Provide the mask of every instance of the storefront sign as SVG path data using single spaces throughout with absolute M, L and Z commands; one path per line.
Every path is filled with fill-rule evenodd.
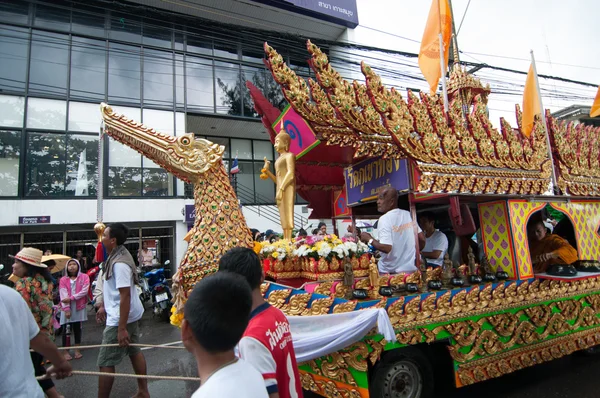
M 407 162 L 406 159 L 389 159 L 375 158 L 366 160 L 345 169 L 344 172 L 348 205 L 354 205 L 366 201 L 375 199 L 378 193 L 381 188 L 390 186 L 398 190 L 405 190 L 409 189 L 409 182 Z
M 316 135 L 306 121 L 298 114 L 294 110 L 290 105 L 287 105 L 285 109 L 273 124 L 272 126 L 275 132 L 278 133 L 284 131 L 289 134 L 291 139 L 290 152 L 296 155 L 296 159 L 299 159 L 320 143 L 320 141 L 316 139 Z
M 20 224 L 24 225 L 37 224 L 50 224 L 51 217 L 49 216 L 19 216 L 18 220 Z
M 185 221 L 188 225 L 194 223 L 196 215 L 196 212 L 195 205 L 185 205 Z
M 333 208 L 334 217 L 338 218 L 339 217 L 348 217 L 351 213 L 350 209 L 347 204 L 346 190 L 344 189 L 334 191 L 334 210 Z
M 261 3 L 295 12 L 304 15 L 324 20 L 351 28 L 355 28 L 359 24 L 358 17 L 356 0 L 330 0 L 326 1 L 318 0 L 253 0 Z

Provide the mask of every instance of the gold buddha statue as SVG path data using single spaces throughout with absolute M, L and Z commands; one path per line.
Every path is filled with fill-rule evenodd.
M 280 221 L 283 231 L 283 235 L 284 239 L 291 240 L 294 226 L 294 204 L 296 192 L 295 165 L 295 155 L 288 150 L 290 149 L 291 137 L 287 133 L 282 131 L 275 137 L 274 148 L 280 155 L 275 162 L 275 176 L 270 170 L 270 161 L 265 157 L 261 177 L 263 179 L 270 178 L 276 185 L 276 202 L 280 216 Z

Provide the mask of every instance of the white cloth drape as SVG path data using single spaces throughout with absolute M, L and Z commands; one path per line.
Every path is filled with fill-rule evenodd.
M 394 330 L 387 313 L 384 309 L 367 309 L 363 310 L 336 314 L 312 316 L 288 316 L 297 361 L 302 362 L 317 358 L 337 351 L 347 347 L 363 338 L 370 330 L 377 326 L 379 332 L 388 341 L 396 341 Z

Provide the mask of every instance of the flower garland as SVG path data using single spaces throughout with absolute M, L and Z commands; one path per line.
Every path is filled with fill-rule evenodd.
M 334 257 L 341 259 L 348 257 L 359 257 L 368 252 L 368 246 L 361 242 L 356 242 L 352 239 L 346 238 L 340 239 L 335 234 L 321 236 L 309 236 L 305 238 L 297 238 L 293 241 L 289 240 L 280 240 L 272 243 L 268 242 L 261 242 L 262 248 L 260 252 L 264 258 L 270 258 L 276 260 L 283 260 L 286 258 L 300 258 L 304 257 L 317 259 L 324 258 L 330 262 Z

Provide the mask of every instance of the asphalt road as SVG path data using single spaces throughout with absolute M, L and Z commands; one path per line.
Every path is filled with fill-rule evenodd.
M 459 389 L 446 389 L 437 393 L 436 397 L 485 398 L 564 398 L 568 397 L 587 398 L 595 398 L 600 396 L 600 378 L 597 373 L 600 368 L 600 356 L 586 356 L 575 354 L 557 360 L 513 373 L 500 378 Z M 144 349 L 149 375 L 197 376 L 197 366 L 193 357 L 186 350 L 160 349 Z M 152 317 L 151 311 L 147 310 L 141 322 L 141 342 L 151 344 L 162 344 L 178 342 L 180 338 L 179 329 Z M 59 392 L 66 397 L 88 398 L 97 397 L 98 377 L 76 375 L 68 379 L 56 382 Z M 160 380 L 149 382 L 150 395 L 154 397 L 189 397 L 200 386 L 195 382 L 188 382 Z M 95 324 L 94 313 L 90 312 L 89 321 L 84 324 L 82 344 L 99 344 L 101 340 L 102 327 Z M 134 379 L 124 378 L 116 378 L 113 390 L 112 397 L 130 397 L 135 394 L 137 385 Z M 96 371 L 97 348 L 83 351 L 84 358 L 72 361 L 73 369 Z M 134 373 L 127 358 L 116 370 L 120 373 Z

